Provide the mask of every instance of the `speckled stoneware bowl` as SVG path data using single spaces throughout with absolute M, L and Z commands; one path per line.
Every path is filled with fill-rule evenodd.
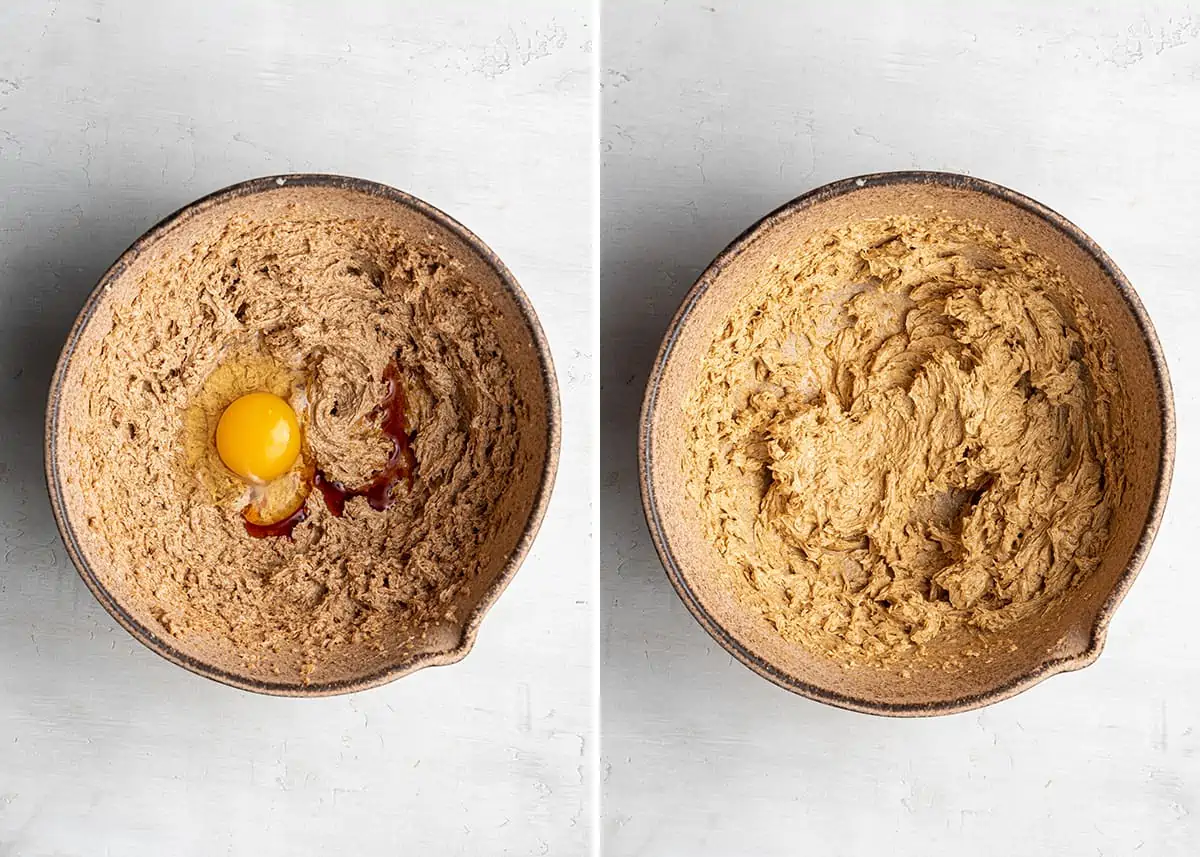
M 1100 654 L 1110 620 L 1145 560 L 1161 520 L 1174 460 L 1175 422 L 1166 363 L 1151 322 L 1128 280 L 1090 238 L 1059 214 L 1016 192 L 967 176 L 923 171 L 867 175 L 835 182 L 797 198 L 755 224 L 719 255 L 691 289 L 670 325 L 648 382 L 638 437 L 644 507 L 652 536 L 676 592 L 701 625 L 728 651 L 761 676 L 789 690 L 832 705 L 869 713 L 904 716 L 944 714 L 981 707 L 1014 695 L 1055 674 L 1088 666 Z M 678 418 L 702 360 L 728 310 L 770 265 L 770 257 L 818 232 L 867 218 L 936 212 L 979 222 L 1024 239 L 1035 251 L 1058 264 L 1081 291 L 1103 325 L 1111 331 L 1125 385 L 1132 398 L 1134 442 L 1127 466 L 1127 491 L 1117 511 L 1110 548 L 1100 567 L 1068 595 L 1061 608 L 1001 632 L 999 653 L 987 663 L 953 672 L 938 668 L 939 654 L 954 657 L 955 635 L 934 638 L 928 664 L 901 663 L 893 667 L 850 669 L 783 639 L 759 613 L 742 604 L 726 582 L 726 564 L 700 530 L 698 507 L 686 495 L 683 470 L 687 426 Z
M 425 667 L 449 664 L 462 659 L 472 648 L 482 619 L 520 567 L 543 519 L 557 467 L 560 433 L 559 393 L 549 348 L 532 306 L 505 265 L 479 238 L 438 209 L 401 191 L 369 181 L 330 175 L 302 174 L 255 179 L 221 190 L 178 211 L 139 238 L 106 272 L 80 312 L 63 349 L 50 388 L 46 420 L 45 468 L 53 510 L 69 555 L 98 601 L 137 639 L 167 659 L 198 674 L 246 690 L 285 696 L 319 696 L 353 692 L 380 685 Z M 194 236 L 237 213 L 267 219 L 293 205 L 321 208 L 336 216 L 385 218 L 407 233 L 427 237 L 445 246 L 464 267 L 465 274 L 489 292 L 497 311 L 497 332 L 525 409 L 518 432 L 528 466 L 504 498 L 503 523 L 486 551 L 486 570 L 454 599 L 458 619 L 439 624 L 418 643 L 381 652 L 365 646 L 347 645 L 321 664 L 321 681 L 305 684 L 295 669 L 293 680 L 270 668 L 269 662 L 250 668 L 226 647 L 202 638 L 182 640 L 167 635 L 127 584 L 96 559 L 85 528 L 76 526 L 82 504 L 79 487 L 64 479 L 63 421 L 79 391 L 84 368 L 74 355 L 109 326 L 114 304 L 135 287 L 141 274 L 187 250 Z

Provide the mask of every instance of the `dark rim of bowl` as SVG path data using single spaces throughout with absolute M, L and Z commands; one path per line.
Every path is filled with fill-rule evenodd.
M 933 716 L 977 709 L 1015 695 L 1056 674 L 1086 667 L 1100 655 L 1109 622 L 1143 565 L 1159 528 L 1167 499 L 1175 453 L 1175 419 L 1173 398 L 1166 360 L 1151 321 L 1132 285 L 1106 253 L 1083 231 L 1053 209 L 1011 189 L 967 175 L 928 171 L 902 171 L 867 174 L 835 181 L 798 196 L 753 224 L 733 241 L 708 266 L 684 298 L 668 328 L 648 380 L 640 419 L 638 441 L 639 478 L 644 512 L 656 548 L 673 588 L 700 625 L 725 649 L 747 667 L 782 688 L 832 706 L 865 713 L 894 716 Z M 1161 455 L 1151 502 L 1141 535 L 1129 562 L 1106 599 L 1092 626 L 1088 648 L 1080 654 L 1047 658 L 1034 669 L 985 692 L 929 703 L 892 703 L 839 693 L 797 678 L 750 651 L 704 609 L 674 555 L 663 527 L 653 480 L 653 427 L 659 385 L 675 344 L 691 312 L 717 276 L 763 233 L 797 212 L 828 200 L 864 189 L 897 185 L 928 185 L 976 192 L 1000 199 L 1053 226 L 1095 260 L 1119 291 L 1142 333 L 1155 374 L 1159 404 Z
M 376 687 L 426 667 L 451 664 L 461 660 L 473 647 L 482 619 L 512 579 L 528 553 L 544 517 L 557 471 L 561 433 L 561 419 L 558 385 L 548 342 L 529 299 L 499 257 L 477 236 L 452 217 L 419 198 L 378 182 L 331 174 L 305 173 L 260 177 L 226 187 L 189 204 L 166 217 L 140 237 L 107 270 L 85 302 L 70 331 L 52 377 L 46 413 L 45 467 L 53 514 L 71 560 L 94 596 L 125 629 L 158 655 L 201 676 L 241 689 L 275 696 L 314 697 L 350 693 Z M 288 187 L 307 187 L 343 190 L 383 199 L 419 213 L 458 237 L 492 268 L 515 301 L 538 352 L 547 410 L 547 453 L 537 491 L 522 536 L 497 577 L 467 617 L 459 643 L 450 650 L 422 654 L 357 678 L 307 684 L 263 681 L 224 670 L 184 653 L 133 617 L 101 583 L 84 556 L 67 515 L 57 463 L 57 426 L 62 384 L 79 339 L 110 284 L 119 277 L 136 257 L 185 221 L 209 209 L 235 199 L 276 191 Z

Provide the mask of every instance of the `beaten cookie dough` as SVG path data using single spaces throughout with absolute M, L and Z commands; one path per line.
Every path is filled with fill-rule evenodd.
M 929 217 L 868 220 L 815 238 L 777 266 L 733 311 L 713 342 L 686 406 L 690 429 L 685 467 L 689 493 L 700 505 L 704 530 L 728 563 L 731 585 L 754 604 L 785 638 L 847 662 L 882 662 L 919 651 L 924 644 L 953 628 L 1001 629 L 1047 608 L 1098 565 L 1123 486 L 1118 377 L 1111 344 L 1064 274 L 1021 242 L 968 222 Z
M 69 426 L 72 478 L 84 486 L 87 526 L 99 532 L 104 557 L 157 618 L 166 634 L 225 637 L 248 662 L 266 650 L 300 652 L 310 671 L 325 651 L 347 641 L 382 644 L 384 629 L 409 628 L 413 634 L 447 616 L 455 592 L 482 570 L 485 544 L 503 516 L 496 509 L 517 468 L 519 398 L 494 327 L 495 311 L 444 248 L 400 233 L 385 221 L 297 218 L 268 224 L 238 216 L 174 263 L 145 276 L 133 301 L 116 309 L 111 330 L 80 360 L 86 363 L 84 416 Z M 308 453 L 329 477 L 352 486 L 364 483 L 387 462 L 392 447 L 379 426 L 387 366 L 399 367 L 417 464 L 416 480 L 396 483 L 394 505 L 382 512 L 355 497 L 336 518 L 315 489 L 306 499 L 308 516 L 289 537 L 250 538 L 236 500 L 245 487 L 220 468 L 210 434 L 223 408 L 241 393 L 264 388 L 285 396 L 299 384 L 300 418 Z

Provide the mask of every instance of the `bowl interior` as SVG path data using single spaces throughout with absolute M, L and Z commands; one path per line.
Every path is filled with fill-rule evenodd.
M 418 667 L 457 660 L 470 648 L 479 620 L 519 565 L 541 518 L 553 473 L 557 442 L 557 400 L 549 356 L 532 311 L 507 271 L 482 243 L 438 211 L 385 187 L 333 177 L 290 177 L 284 182 L 261 180 L 231 188 L 190 207 L 143 237 L 109 272 L 81 314 L 62 357 L 51 394 L 47 448 L 51 492 L 67 546 L 87 582 L 107 608 L 142 641 L 174 661 L 218 680 L 263 692 L 307 695 L 352 690 L 389 680 Z M 281 217 L 296 218 L 298 212 L 314 212 L 317 217 L 383 218 L 404 234 L 443 245 L 464 267 L 464 275 L 489 294 L 497 313 L 496 331 L 516 380 L 519 448 L 511 481 L 493 512 L 499 523 L 493 539 L 485 545 L 484 570 L 453 597 L 454 616 L 413 641 L 402 627 L 389 632 L 382 646 L 348 643 L 331 651 L 312 684 L 301 681 L 299 652 L 268 652 L 251 665 L 221 638 L 190 635 L 181 639 L 166 634 L 154 615 L 154 599 L 131 583 L 127 575 L 105 563 L 100 534 L 81 523 L 88 513 L 87 487 L 72 479 L 70 461 L 87 453 L 66 429 L 87 405 L 81 388 L 86 361 L 96 354 L 95 346 L 112 327 L 114 315 L 129 303 L 145 271 L 171 263 L 218 232 L 232 215 L 267 221 Z
M 748 665 L 788 688 L 844 706 L 886 713 L 916 713 L 972 707 L 1017 691 L 1050 672 L 1086 664 L 1099 652 L 1107 617 L 1143 559 L 1163 490 L 1165 427 L 1170 407 L 1146 334 L 1132 304 L 1098 258 L 1059 226 L 1015 201 L 954 182 L 863 181 L 832 193 L 811 195 L 771 216 L 715 262 L 702 278 L 670 331 L 648 398 L 643 433 L 647 510 L 668 570 L 685 601 L 709 631 Z M 701 532 L 699 507 L 685 489 L 686 426 L 678 419 L 703 359 L 732 305 L 741 300 L 779 257 L 815 234 L 862 219 L 924 213 L 973 220 L 1024 239 L 1034 251 L 1058 264 L 1079 289 L 1113 339 L 1128 401 L 1121 403 L 1133 432 L 1127 459 L 1127 488 L 1115 518 L 1111 543 L 1102 565 L 1057 609 L 984 640 L 965 632 L 935 637 L 925 657 L 887 667 L 850 668 L 785 641 L 757 611 L 746 607 L 733 592 L 725 562 Z M 961 657 L 967 648 L 981 651 L 977 657 Z

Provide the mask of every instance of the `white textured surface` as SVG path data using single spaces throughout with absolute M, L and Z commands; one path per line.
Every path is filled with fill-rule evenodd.
M 76 855 L 513 854 L 579 855 L 587 849 L 591 625 L 586 556 L 589 541 L 592 404 L 589 293 L 592 35 L 587 2 L 323 2 L 16 0 L 0 3 L 0 596 L 0 856 L 72 857 Z M 529 560 L 482 627 L 476 650 L 464 662 L 356 696 L 310 701 L 259 698 L 196 678 L 138 645 L 95 603 L 64 556 L 46 501 L 41 466 L 41 417 L 50 369 L 74 314 L 106 265 L 155 220 L 204 193 L 254 175 L 305 170 L 338 172 L 379 180 L 415 193 L 460 219 L 492 246 L 521 280 L 541 316 L 557 359 L 565 417 L 563 457 L 553 503 Z
M 1196 442 L 1200 364 L 1195 254 L 1200 206 L 1200 6 L 1181 3 L 770 2 L 766 0 L 608 0 L 602 20 L 604 90 L 602 412 L 604 835 L 608 857 L 931 855 L 1193 855 L 1200 840 L 1200 654 L 1195 617 L 1200 596 L 1194 546 L 1200 496 Z M 913 167 L 966 172 L 1016 188 L 1059 210 L 1089 232 L 1130 276 L 1154 319 L 1169 358 L 1178 406 L 1180 446 L 1171 501 L 1153 555 L 1116 618 L 1100 662 L 982 712 L 925 721 L 895 721 L 841 712 L 780 691 L 733 661 L 694 622 L 673 593 L 650 545 L 637 497 L 633 428 L 642 387 L 662 332 L 688 285 L 721 247 L 762 214 L 807 189 L 850 174 Z

